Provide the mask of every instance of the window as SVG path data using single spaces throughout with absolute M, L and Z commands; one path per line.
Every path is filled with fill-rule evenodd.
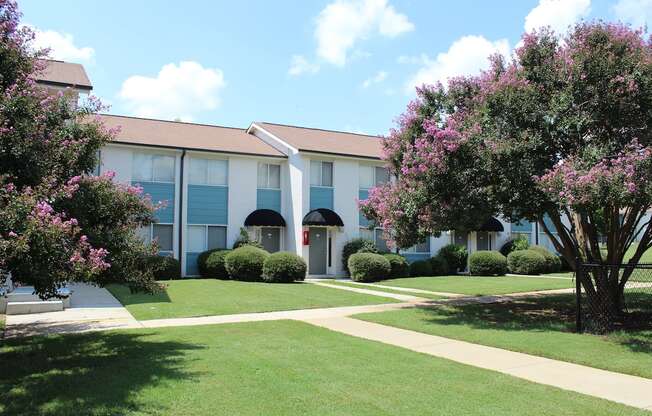
M 368 228 L 364 228 L 360 227 L 360 238 L 368 239 L 369 240 L 374 241 L 377 249 L 382 252 L 390 252 L 389 248 L 387 245 L 387 239 L 384 230 L 380 228 L 377 228 L 372 230 Z
M 137 232 L 140 238 L 146 243 L 151 243 L 155 241 L 158 243 L 159 249 L 161 251 L 173 252 L 173 224 L 152 224 L 151 225 L 139 228 Z
M 133 179 L 136 180 L 148 182 L 174 182 L 175 174 L 175 159 L 173 156 L 138 153 L 134 153 L 132 161 L 133 165 Z
M 280 165 L 275 164 L 259 163 L 258 166 L 258 188 L 280 189 Z
M 332 187 L 333 166 L 332 162 L 315 161 L 311 161 L 310 170 L 311 168 L 311 173 L 310 178 L 311 180 L 310 185 L 315 186 Z
M 216 248 L 226 248 L 226 226 L 192 225 L 188 227 L 188 233 L 187 252 L 197 253 Z
M 383 167 L 378 167 L 361 165 L 359 169 L 359 185 L 360 189 L 369 189 L 375 186 L 378 186 L 388 182 L 389 180 L 389 173 L 387 169 Z
M 152 239 L 158 242 L 159 248 L 162 251 L 173 251 L 173 226 L 166 224 L 152 224 Z
M 403 250 L 403 252 L 410 253 L 429 253 L 430 251 L 430 238 L 427 238 L 426 240 L 422 242 L 407 249 Z
M 191 158 L 189 166 L 189 184 L 200 185 L 226 186 L 228 179 L 228 164 L 227 160 L 215 160 L 209 159 Z

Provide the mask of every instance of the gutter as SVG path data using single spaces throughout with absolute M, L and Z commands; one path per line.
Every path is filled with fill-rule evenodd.
M 183 249 L 183 201 L 184 193 L 183 195 L 184 187 L 184 163 L 186 154 L 186 150 L 183 148 L 180 161 L 179 200 L 179 218 L 178 222 L 179 226 L 178 235 L 178 243 L 179 261 L 181 261 L 183 254 L 182 247 Z M 183 269 L 181 274 L 183 275 Z

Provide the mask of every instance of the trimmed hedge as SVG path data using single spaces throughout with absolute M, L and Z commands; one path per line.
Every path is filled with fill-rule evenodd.
M 560 258 L 556 255 L 546 248 L 541 246 L 531 246 L 530 249 L 538 252 L 544 257 L 545 261 L 545 269 L 542 271 L 545 273 L 552 273 L 559 272 L 562 266 Z
M 373 253 L 356 253 L 349 256 L 348 265 L 352 280 L 359 282 L 368 282 L 380 280 L 387 278 L 391 272 L 391 266 L 389 260 L 382 255 Z
M 290 283 L 296 281 L 302 281 L 305 279 L 307 268 L 306 262 L 302 258 L 291 252 L 277 252 L 268 256 L 264 261 L 262 275 L 263 281 L 271 283 Z
M 181 278 L 181 265 L 178 259 L 168 256 L 153 255 L 147 259 L 148 265 L 152 268 L 154 276 L 156 280 L 175 280 Z
M 507 258 L 508 268 L 511 273 L 522 274 L 538 274 L 546 269 L 546 258 L 538 251 L 529 249 L 527 250 L 520 250 L 510 253 Z
M 410 263 L 410 276 L 413 277 L 432 276 L 433 272 L 432 267 L 430 260 L 418 260 Z
M 264 262 L 270 254 L 264 250 L 250 245 L 246 245 L 232 251 L 225 256 L 225 267 L 231 279 L 245 281 L 261 281 Z
M 350 274 L 348 263 L 349 257 L 353 254 L 360 252 L 373 253 L 378 253 L 375 243 L 371 240 L 362 238 L 355 238 L 346 243 L 343 248 L 342 253 L 342 260 L 344 269 Z
M 432 272 L 432 276 L 442 276 L 450 274 L 450 266 L 447 261 L 445 257 L 439 254 L 428 259 L 431 265 Z
M 443 257 L 446 261 L 449 267 L 447 274 L 455 274 L 459 271 L 463 271 L 466 267 L 468 256 L 468 252 L 466 247 L 460 245 L 454 244 L 448 244 L 440 249 L 437 255 Z
M 507 271 L 507 259 L 499 251 L 476 251 L 469 258 L 469 271 L 471 275 L 487 276 L 496 275 L 504 275 Z
M 388 253 L 382 255 L 389 261 L 391 269 L 388 278 L 402 278 L 409 277 L 410 273 L 410 268 L 409 264 L 406 259 L 402 256 L 398 254 Z
M 199 269 L 200 275 L 205 278 L 228 279 L 229 275 L 225 266 L 225 257 L 233 250 L 223 249 L 214 249 L 201 253 L 198 257 L 197 261 Z

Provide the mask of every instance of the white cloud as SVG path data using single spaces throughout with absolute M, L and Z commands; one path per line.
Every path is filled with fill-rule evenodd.
M 134 75 L 125 80 L 118 95 L 126 107 L 136 116 L 145 117 L 171 119 L 179 118 L 185 121 L 191 121 L 196 113 L 217 108 L 220 103 L 219 93 L 226 85 L 222 71 L 218 69 L 205 68 L 199 63 L 192 61 L 183 61 L 178 64 L 172 63 L 163 66 L 156 77 Z
M 652 19 L 652 0 L 619 0 L 618 3 L 613 6 L 613 10 L 617 18 L 621 20 L 632 24 L 637 27 L 645 25 Z
M 481 70 L 487 68 L 489 63 L 488 56 L 497 53 L 507 57 L 511 51 L 507 40 L 503 39 L 492 42 L 481 36 L 469 35 L 456 40 L 446 52 L 439 54 L 433 59 L 423 54 L 423 65 L 411 78 L 406 86 L 407 93 L 412 93 L 415 87 L 424 84 L 433 84 L 439 81 L 444 83 L 450 78 L 456 76 L 477 74 Z
M 387 78 L 388 74 L 386 71 L 378 71 L 374 76 L 367 79 L 362 83 L 362 88 L 367 88 L 374 84 L 377 84 L 382 82 Z
M 379 35 L 384 37 L 393 38 L 403 33 L 414 30 L 414 26 L 404 14 L 399 13 L 385 0 L 336 0 L 325 7 L 317 17 L 315 35 L 318 44 L 317 49 L 317 55 L 329 63 L 339 66 L 345 65 L 348 58 L 347 54 L 355 45 L 359 41 L 374 35 Z
M 568 27 L 580 19 L 587 16 L 590 11 L 591 0 L 540 0 L 537 6 L 531 10 L 525 19 L 524 29 L 527 33 L 542 27 L 549 26 L 558 33 L 565 33 Z
M 34 32 L 35 36 L 32 44 L 35 49 L 41 49 L 46 48 L 50 49 L 49 56 L 53 59 L 68 61 L 79 63 L 86 63 L 91 62 L 95 52 L 92 47 L 79 47 L 75 45 L 73 34 L 63 33 L 51 30 L 41 30 L 28 25 Z
M 319 65 L 314 63 L 309 62 L 304 56 L 300 55 L 293 55 L 291 59 L 291 63 L 288 72 L 289 75 L 296 76 L 306 73 L 315 73 L 319 71 Z

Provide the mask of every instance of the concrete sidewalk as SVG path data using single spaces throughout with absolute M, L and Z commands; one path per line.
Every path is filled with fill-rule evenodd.
M 6 338 L 57 333 L 81 332 L 104 329 L 131 328 L 142 327 L 139 323 L 118 300 L 105 289 L 85 284 L 73 284 L 69 286 L 73 293 L 70 299 L 71 303 L 70 307 L 62 311 L 44 313 L 6 316 L 5 331 Z
M 421 333 L 387 326 L 346 317 L 300 319 L 305 322 L 349 335 L 396 346 L 465 364 L 495 371 L 531 381 L 604 399 L 647 410 L 652 410 L 652 380 L 648 379 L 540 357 Z

